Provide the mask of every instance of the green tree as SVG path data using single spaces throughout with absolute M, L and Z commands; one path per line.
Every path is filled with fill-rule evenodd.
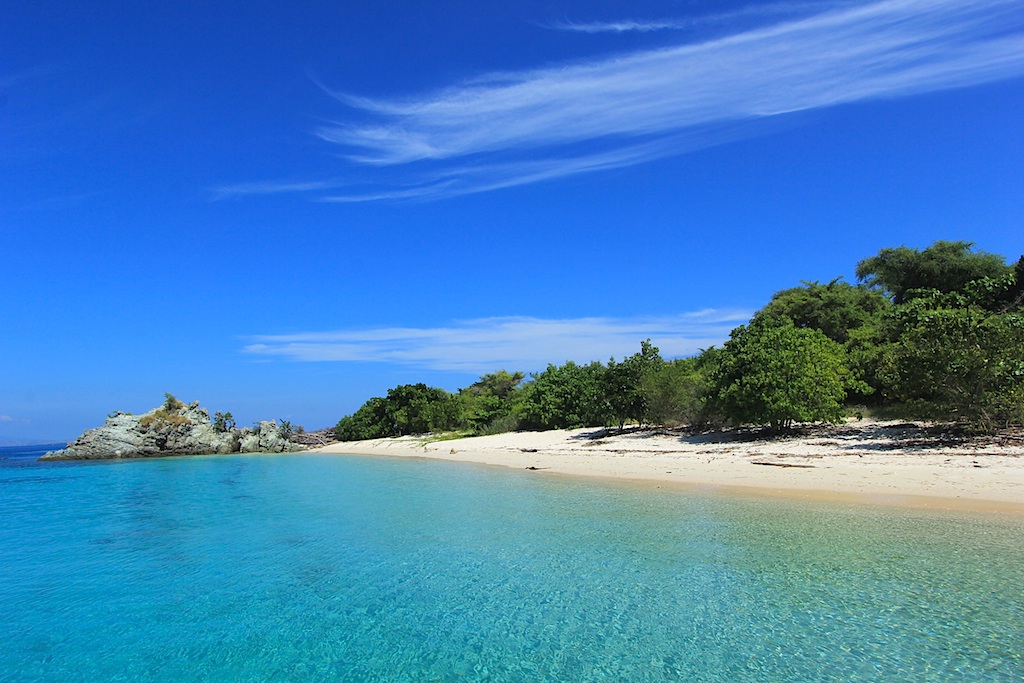
M 883 316 L 891 307 L 889 300 L 880 292 L 864 286 L 851 285 L 838 278 L 825 285 L 814 282 L 804 282 L 801 286 L 777 292 L 768 304 L 756 315 L 765 316 L 785 316 L 792 320 L 796 327 L 818 329 L 831 339 L 845 345 L 855 331 L 865 326 L 877 325 Z
M 911 297 L 914 290 L 933 289 L 942 292 L 963 292 L 968 283 L 983 278 L 1000 279 L 1011 270 L 1002 256 L 981 251 L 974 251 L 972 241 L 938 241 L 922 251 L 905 247 L 882 249 L 877 255 L 863 260 L 856 265 L 856 277 L 871 287 L 878 287 L 890 295 L 897 304 L 903 303 Z
M 385 398 L 375 397 L 370 399 L 353 414 L 342 418 L 336 426 L 335 431 L 338 439 L 344 441 L 380 438 L 454 429 L 462 421 L 461 405 L 458 398 L 441 389 L 419 383 L 402 385 L 390 389 Z
M 714 377 L 717 402 L 726 417 L 736 423 L 767 424 L 776 432 L 796 422 L 821 421 L 838 422 L 843 417 L 843 404 L 850 379 L 843 348 L 816 329 L 797 328 L 788 318 L 760 318 L 734 330 L 726 344 Z
M 895 341 L 886 350 L 882 371 L 889 397 L 904 402 L 921 416 L 963 422 L 987 431 L 1010 425 L 1024 424 L 1024 316 L 1014 313 L 995 315 L 979 310 L 945 307 L 941 296 L 918 298 L 898 308 L 893 317 Z
M 438 390 L 443 392 L 424 406 L 423 411 L 428 432 L 446 432 L 458 429 L 464 422 L 462 402 L 457 394 L 451 394 Z
M 532 381 L 524 386 L 522 400 L 516 405 L 516 413 L 521 425 L 527 429 L 563 429 L 590 426 L 603 426 L 610 418 L 610 411 L 602 387 L 602 376 L 606 369 L 601 363 L 594 362 L 584 366 L 569 361 L 561 366 L 550 365 L 542 373 L 532 375 Z
M 234 428 L 236 424 L 233 416 L 231 412 L 215 412 L 213 422 L 214 429 L 221 432 L 229 431 Z
M 425 433 L 436 429 L 440 430 L 452 428 L 452 408 L 449 404 L 451 396 L 442 389 L 428 386 L 422 383 L 400 385 L 389 390 L 386 399 L 386 412 L 400 435 Z
M 642 425 L 647 418 L 648 408 L 647 394 L 644 389 L 644 379 L 658 370 L 664 363 L 657 348 L 647 339 L 641 343 L 641 351 L 625 359 L 620 363 L 616 363 L 614 358 L 610 359 L 606 369 L 601 376 L 601 387 L 607 404 L 614 419 L 622 430 L 627 421 L 632 421 Z
M 526 375 L 521 372 L 510 373 L 505 370 L 501 371 L 484 375 L 476 382 L 468 387 L 460 390 L 459 395 L 462 402 L 462 418 L 465 425 L 478 434 L 508 431 L 515 428 L 517 422 L 513 415 L 518 389 Z
M 399 435 L 397 426 L 388 414 L 386 398 L 374 397 L 366 401 L 354 414 L 343 417 L 337 424 L 335 428 L 336 437 L 341 441 L 352 441 L 390 437 Z
M 977 306 L 996 313 L 1004 313 L 1024 310 L 1024 256 L 1022 256 L 1008 273 L 999 278 L 987 277 L 979 278 L 967 284 L 964 292 L 966 304 Z
M 781 291 L 775 294 L 772 299 L 755 317 L 786 317 L 793 321 L 796 327 L 820 330 L 829 338 L 843 345 L 847 353 L 847 363 L 855 378 L 863 382 L 855 385 L 862 401 L 872 394 L 872 401 L 878 402 L 881 383 L 878 377 L 878 366 L 885 341 L 882 331 L 882 323 L 893 304 L 881 291 L 862 285 L 852 285 L 839 278 L 825 285 L 814 282 L 804 282 L 802 286 Z
M 684 358 L 665 363 L 644 377 L 643 388 L 646 400 L 648 420 L 652 423 L 668 426 L 687 425 L 693 426 L 705 422 L 705 402 L 707 391 L 707 378 L 699 367 L 697 358 Z

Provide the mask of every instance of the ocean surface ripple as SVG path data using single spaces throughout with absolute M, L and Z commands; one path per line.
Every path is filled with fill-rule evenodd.
M 1024 525 L 1020 517 L 688 493 L 444 462 L 312 455 L 195 457 L 108 463 L 37 463 L 22 450 L 4 449 L 0 462 L 0 626 L 6 636 L 0 652 L 0 681 L 457 681 L 1018 681 L 1024 678 Z

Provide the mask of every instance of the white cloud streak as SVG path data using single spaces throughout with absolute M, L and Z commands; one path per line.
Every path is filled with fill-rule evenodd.
M 313 181 L 258 181 L 250 183 L 242 183 L 213 188 L 215 199 L 221 199 L 256 194 L 276 194 L 330 190 L 348 185 L 347 181 L 335 179 Z
M 541 25 L 547 29 L 587 33 L 621 33 L 634 32 L 645 33 L 657 31 L 694 29 L 703 26 L 731 23 L 746 19 L 761 19 L 809 14 L 852 4 L 852 0 L 846 0 L 842 2 L 803 2 L 759 3 L 738 8 L 732 11 L 683 19 L 596 21 L 586 22 L 565 20 Z
M 562 22 L 545 27 L 553 29 L 587 33 L 601 33 L 646 32 L 683 29 L 692 26 L 692 22 L 674 21 L 670 20 L 664 21 L 623 20 L 612 22 Z
M 750 126 L 781 115 L 873 99 L 894 98 L 985 83 L 1024 75 L 1024 16 L 1018 0 L 883 0 L 756 28 L 703 42 L 644 50 L 580 63 L 488 76 L 418 97 L 384 100 L 332 93 L 363 118 L 326 124 L 316 132 L 322 140 L 344 147 L 348 159 L 368 173 L 386 168 L 406 170 L 405 187 L 380 186 L 369 191 L 342 192 L 334 201 L 440 196 L 488 190 L 680 154 L 710 143 L 735 126 Z M 601 156 L 619 158 L 620 163 L 580 163 Z M 221 191 L 244 193 L 236 186 Z M 693 143 L 708 135 L 706 144 Z
M 13 417 L 6 415 L 0 415 L 0 422 L 9 422 L 13 421 Z
M 744 310 L 704 310 L 680 315 L 631 319 L 613 318 L 543 319 L 528 317 L 497 317 L 465 321 L 438 328 L 382 328 L 258 336 L 242 349 L 244 353 L 265 357 L 276 357 L 296 361 L 333 361 L 393 363 L 431 369 L 482 374 L 502 369 L 541 370 L 548 364 L 571 360 L 582 363 L 629 355 L 637 351 L 641 340 L 650 338 L 666 357 L 682 357 L 723 342 L 731 330 L 749 319 L 751 312 Z
M 588 155 L 527 161 L 517 161 L 474 166 L 470 165 L 452 167 L 438 172 L 447 180 L 415 188 L 364 194 L 353 194 L 345 193 L 324 197 L 321 201 L 336 202 L 356 202 L 381 199 L 440 198 L 488 191 L 549 180 L 566 176 L 630 166 L 661 156 L 660 145 L 645 144 Z M 690 140 L 691 149 L 709 144 L 706 138 Z
M 391 102 L 343 96 L 345 103 L 381 117 L 370 125 L 339 125 L 322 128 L 318 133 L 325 140 L 360 150 L 353 158 L 371 164 L 398 164 L 424 159 L 444 159 L 497 150 L 547 147 L 613 136 L 636 137 L 674 132 L 695 126 L 810 109 L 875 97 L 901 95 L 971 84 L 1024 71 L 1024 37 L 1001 34 L 1007 22 L 1021 24 L 1019 4 L 1005 0 L 892 0 L 855 9 L 837 12 L 701 44 L 642 52 L 588 64 L 511 74 L 494 83 L 454 88 L 413 101 Z

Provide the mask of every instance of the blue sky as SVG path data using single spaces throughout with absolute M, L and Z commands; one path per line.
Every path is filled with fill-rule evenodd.
M 564 2 L 256 2 L 92 3 L 10 0 L 0 25 L 0 439 L 69 439 L 113 410 L 143 411 L 159 403 L 165 391 L 235 415 L 241 423 L 281 417 L 311 429 L 328 425 L 395 384 L 421 381 L 453 390 L 497 368 L 537 371 L 550 362 L 602 360 L 633 353 L 648 336 L 668 355 L 685 355 L 721 341 L 776 291 L 809 280 L 852 279 L 855 263 L 887 246 L 924 247 L 938 239 L 965 239 L 1014 261 L 1024 250 L 1024 12 L 1011 0 L 912 0 L 736 3 L 687 0 Z

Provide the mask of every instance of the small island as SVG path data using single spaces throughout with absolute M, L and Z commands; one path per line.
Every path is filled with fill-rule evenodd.
M 78 460 L 144 458 L 183 455 L 244 453 L 279 453 L 305 450 L 305 446 L 291 440 L 291 427 L 286 423 L 280 424 L 275 421 L 262 421 L 251 428 L 236 428 L 230 413 L 216 413 L 212 421 L 208 411 L 196 402 L 185 404 L 170 394 L 165 394 L 166 400 L 161 406 L 142 414 L 134 414 L 118 411 L 110 414 L 103 426 L 85 432 L 63 449 L 46 453 L 40 460 Z

